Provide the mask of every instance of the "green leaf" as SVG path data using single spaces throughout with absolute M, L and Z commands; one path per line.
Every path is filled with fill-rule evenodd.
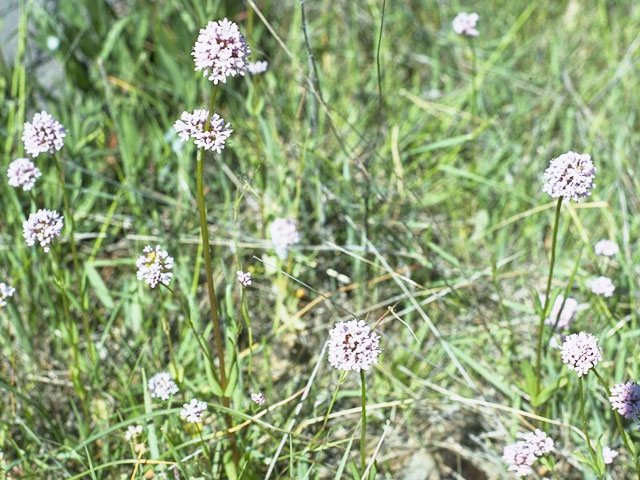
M 103 281 L 101 276 L 95 268 L 90 264 L 85 264 L 85 268 L 88 279 L 98 299 L 103 305 L 103 306 L 109 310 L 113 309 L 115 305 L 107 287 Z

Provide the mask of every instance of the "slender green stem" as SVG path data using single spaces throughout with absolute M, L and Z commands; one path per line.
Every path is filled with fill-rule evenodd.
M 584 407 L 583 382 L 583 378 L 579 376 L 579 384 L 580 406 L 580 410 L 582 421 L 583 427 L 583 431 L 585 435 L 587 444 L 593 460 L 595 465 L 597 465 L 597 456 L 592 446 L 589 435 L 587 425 Z
M 224 345 L 218 313 L 218 305 L 213 278 L 213 271 L 208 232 L 207 214 L 204 197 L 203 166 L 204 162 L 204 148 L 201 148 L 198 153 L 197 164 L 197 198 L 204 259 L 206 274 L 207 290 L 209 299 L 211 315 L 214 327 L 214 337 L 219 360 L 219 375 L 222 394 L 221 400 L 224 406 L 230 408 L 230 401 L 226 393 L 227 382 L 225 362 Z M 217 91 L 214 87 L 209 106 L 209 113 L 204 128 L 204 132 L 209 129 L 211 118 L 213 114 L 213 108 Z M 234 434 L 230 432 L 230 438 L 232 449 L 234 463 L 237 469 L 240 460 Z M 225 417 L 228 428 L 232 428 L 232 421 L 230 415 L 226 414 Z
M 167 316 L 166 309 L 163 299 L 160 299 L 160 304 L 162 320 L 162 330 L 165 335 L 171 364 L 173 368 L 173 375 L 178 378 L 180 377 L 175 358 L 173 348 Z
M 556 206 L 554 223 L 552 237 L 551 255 L 549 271 L 545 292 L 545 299 L 543 309 L 540 318 L 538 333 L 536 365 L 536 388 L 535 392 L 537 397 L 540 391 L 541 375 L 541 362 L 542 342 L 544 327 L 544 320 L 545 320 L 550 301 L 550 293 L 556 254 L 557 237 L 560 214 L 563 198 L 564 197 L 559 197 Z
M 362 420 L 361 424 L 362 428 L 360 443 L 361 465 L 361 469 L 363 476 L 366 468 L 366 458 L 365 454 L 366 438 L 366 427 L 367 423 L 366 410 L 366 389 L 365 374 L 364 370 L 360 370 L 361 386 L 361 400 Z
M 477 100 L 476 83 L 476 56 L 472 37 L 468 39 L 472 54 L 472 67 L 471 90 L 471 96 L 472 112 L 474 116 L 477 116 L 479 111 L 478 106 Z
M 623 427 L 621 418 L 617 411 L 613 411 L 617 426 L 623 442 L 628 452 L 633 456 L 636 473 L 639 480 L 640 480 L 640 461 L 634 447 L 632 448 L 629 438 L 626 432 Z M 607 397 L 610 397 L 611 393 L 606 382 L 595 368 L 592 369 L 598 380 L 604 389 Z

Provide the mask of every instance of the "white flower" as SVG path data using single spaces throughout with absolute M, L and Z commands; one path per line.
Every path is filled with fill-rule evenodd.
M 199 401 L 196 399 L 192 399 L 189 403 L 185 403 L 180 413 L 181 418 L 190 423 L 200 423 L 202 414 L 207 410 L 207 405 L 205 402 Z
M 156 374 L 149 380 L 148 385 L 152 398 L 159 398 L 163 400 L 168 400 L 171 395 L 175 394 L 179 391 L 177 385 L 171 378 L 170 374 L 166 372 L 161 372 Z
M 173 275 L 171 271 L 173 267 L 173 258 L 169 256 L 167 251 L 162 249 L 158 244 L 155 248 L 148 246 L 144 247 L 143 254 L 137 260 L 136 265 L 138 269 L 137 274 L 137 279 L 145 281 L 153 289 L 160 283 L 168 286 Z
M 452 26 L 455 32 L 460 35 L 465 35 L 470 37 L 474 37 L 480 35 L 476 27 L 480 16 L 476 13 L 471 13 L 461 12 L 453 19 Z
M 136 438 L 136 436 L 142 433 L 142 426 L 138 425 L 129 425 L 125 433 L 125 438 L 128 442 Z
M 251 62 L 247 64 L 247 68 L 250 74 L 255 75 L 265 73 L 268 67 L 268 62 L 266 61 L 258 61 L 256 62 Z
M 601 276 L 595 279 L 594 279 L 589 282 L 589 286 L 593 293 L 607 297 L 612 297 L 615 290 L 615 287 L 612 281 L 607 277 Z
M 603 239 L 596 243 L 594 249 L 595 255 L 609 256 L 609 257 L 617 255 L 619 252 L 619 248 L 616 242 L 607 239 Z
M 252 276 L 250 272 L 246 272 L 238 271 L 236 273 L 238 282 L 243 286 L 246 287 L 250 286 L 252 282 Z

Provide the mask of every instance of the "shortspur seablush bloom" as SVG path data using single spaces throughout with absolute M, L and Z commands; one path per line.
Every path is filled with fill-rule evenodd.
M 0 308 L 5 307 L 7 304 L 6 299 L 13 296 L 15 292 L 15 288 L 12 287 L 8 285 L 3 282 L 0 282 Z
M 225 123 L 224 119 L 215 113 L 212 114 L 208 130 L 204 131 L 206 120 L 209 114 L 208 110 L 204 109 L 195 109 L 193 113 L 183 112 L 180 119 L 174 123 L 174 127 L 181 141 L 186 142 L 192 137 L 196 146 L 202 148 L 220 153 L 225 146 L 225 143 L 231 134 L 230 123 Z
M 192 399 L 189 403 L 185 403 L 182 410 L 180 412 L 180 417 L 186 421 L 190 423 L 200 423 L 202 414 L 207 410 L 207 405 L 205 402 L 199 401 L 196 399 Z
M 569 328 L 570 325 L 577 311 L 578 303 L 574 298 L 568 297 L 566 298 L 562 295 L 558 295 L 555 300 L 548 318 L 545 319 L 545 323 L 549 325 L 555 325 L 560 330 Z M 560 311 L 560 310 L 564 301 L 564 307 L 560 313 Z
M 173 267 L 173 258 L 169 256 L 167 251 L 163 250 L 159 244 L 154 248 L 148 245 L 143 250 L 143 254 L 137 259 L 136 264 L 138 269 L 137 274 L 137 279 L 145 281 L 153 289 L 160 283 L 168 286 L 173 275 L 171 271 Z
M 250 286 L 252 282 L 252 276 L 250 272 L 237 271 L 236 273 L 238 282 L 243 286 L 246 287 Z
M 596 255 L 609 256 L 609 257 L 617 255 L 619 252 L 619 248 L 616 242 L 608 239 L 604 239 L 597 242 L 594 247 L 594 251 Z
M 152 398 L 159 398 L 163 400 L 168 400 L 170 396 L 176 394 L 179 390 L 177 385 L 171 378 L 170 374 L 166 372 L 160 372 L 151 377 L 148 382 L 148 388 L 150 391 Z
M 601 295 L 605 297 L 612 297 L 615 290 L 615 287 L 612 281 L 607 277 L 601 276 L 595 279 L 594 279 L 589 282 L 589 286 L 591 290 L 594 294 Z
M 252 401 L 259 405 L 263 405 L 266 403 L 266 399 L 263 393 L 251 393 L 250 397 Z
M 300 241 L 300 236 L 295 221 L 291 219 L 283 218 L 276 218 L 270 225 L 269 230 L 272 241 L 277 254 L 281 258 L 285 258 L 289 248 Z
M 522 439 L 504 447 L 502 459 L 509 465 L 508 470 L 513 472 L 518 476 L 525 476 L 533 472 L 531 468 L 537 458 L 552 451 L 554 447 L 554 441 L 543 432 L 537 428 L 534 432 L 522 433 L 518 433 L 517 437 Z
M 581 198 L 588 197 L 595 186 L 593 182 L 596 170 L 589 154 L 581 154 L 570 151 L 552 160 L 549 167 L 544 171 L 544 182 L 543 191 L 555 198 L 563 197 L 566 201 L 571 199 L 578 202 Z
M 125 433 L 125 438 L 128 442 L 134 439 L 139 435 L 142 433 L 142 426 L 138 425 L 129 425 Z
M 45 111 L 35 114 L 31 123 L 25 121 L 22 138 L 25 150 L 28 154 L 35 158 L 41 153 L 48 152 L 52 154 L 62 148 L 64 144 L 64 139 L 66 132 L 62 125 L 55 120 L 54 117 Z
M 261 74 L 267 71 L 268 66 L 268 62 L 266 61 L 258 61 L 256 62 L 251 62 L 247 64 L 247 68 L 250 74 L 254 75 Z
M 605 446 L 604 448 L 603 446 L 602 452 L 603 460 L 605 464 L 609 464 L 613 463 L 613 460 L 619 455 L 618 451 Z
M 587 374 L 591 368 L 595 367 L 598 362 L 602 360 L 601 351 L 597 344 L 598 340 L 592 333 L 581 332 L 580 333 L 568 335 L 561 347 L 562 360 L 567 366 L 571 370 L 577 371 L 579 377 Z
M 358 320 L 354 319 L 346 322 L 338 322 L 329 333 L 329 348 L 328 359 L 330 364 L 335 368 L 343 370 L 350 370 L 355 371 L 368 370 L 370 366 L 378 362 L 378 357 L 381 352 L 379 345 L 380 336 L 372 332 L 368 324 L 363 320 Z
M 247 61 L 251 53 L 242 34 L 236 24 L 225 18 L 219 21 L 210 21 L 205 28 L 200 30 L 199 35 L 192 52 L 194 59 L 196 71 L 203 70 L 203 74 L 216 85 L 220 82 L 225 83 L 228 76 L 244 75 L 247 68 Z
M 618 411 L 618 413 L 628 419 L 640 420 L 640 386 L 634 382 L 628 381 L 630 382 L 616 384 L 611 389 L 609 399 L 613 409 Z
M 474 37 L 480 35 L 476 28 L 479 17 L 478 13 L 472 13 L 460 12 L 454 19 L 452 23 L 453 30 L 460 35 L 465 35 L 470 37 Z
M 23 235 L 28 246 L 32 246 L 37 241 L 45 252 L 49 252 L 51 241 L 60 235 L 64 225 L 63 216 L 54 210 L 39 209 L 37 212 L 30 214 L 27 220 L 23 222 Z
M 26 158 L 19 158 L 10 163 L 7 171 L 8 183 L 11 186 L 16 188 L 21 187 L 25 191 L 31 190 L 35 184 L 37 178 L 39 178 L 42 174 L 32 161 Z

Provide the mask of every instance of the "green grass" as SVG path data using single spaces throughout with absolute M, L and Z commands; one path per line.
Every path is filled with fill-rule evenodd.
M 381 97 L 376 59 L 383 1 L 305 1 L 306 29 L 318 76 L 310 68 L 299 2 L 256 1 L 260 15 L 248 3 L 180 0 L 117 3 L 60 0 L 55 11 L 22 1 L 18 25 L 3 24 L 17 39 L 17 55 L 0 61 L 0 147 L 3 168 L 23 154 L 22 124 L 44 108 L 69 130 L 61 157 L 76 224 L 76 243 L 84 273 L 89 331 L 83 326 L 81 281 L 74 275 L 68 234 L 60 243 L 62 263 L 23 242 L 22 223 L 35 208 L 62 208 L 62 198 L 52 157 L 42 155 L 35 160 L 43 173 L 31 196 L 0 181 L 0 279 L 16 287 L 16 294 L 0 312 L 0 446 L 9 478 L 173 478 L 166 465 L 135 464 L 139 455 L 123 437 L 128 424 L 145 425 L 146 452 L 139 458 L 175 464 L 181 478 L 221 478 L 230 461 L 223 414 L 230 413 L 235 425 L 248 423 L 235 434 L 248 463 L 240 478 L 263 478 L 273 463 L 271 478 L 359 478 L 360 385 L 357 373 L 341 378 L 321 354 L 330 327 L 354 315 L 378 324 L 383 352 L 380 364 L 367 373 L 367 455 L 376 453 L 376 478 L 402 478 L 415 452 L 428 453 L 443 479 L 510 478 L 500 455 L 516 434 L 544 424 L 555 441 L 555 479 L 597 478 L 577 457 L 590 455 L 580 432 L 577 376 L 565 368 L 557 350 L 549 349 L 543 359 L 544 404 L 534 408 L 543 421 L 532 418 L 531 383 L 537 337 L 536 292 L 544 292 L 555 202 L 542 191 L 542 174 L 551 159 L 568 150 L 590 153 L 597 168 L 596 187 L 588 201 L 562 207 L 553 295 L 566 289 L 585 306 L 570 329 L 598 335 L 604 359 L 597 369 L 611 383 L 637 379 L 639 184 L 637 172 L 639 82 L 635 73 L 640 53 L 637 31 L 640 7 L 633 2 L 452 2 L 386 2 L 380 49 Z M 178 142 L 172 126 L 183 110 L 207 107 L 211 84 L 194 70 L 190 53 L 201 26 L 226 16 L 239 24 L 256 59 L 270 61 L 266 75 L 231 79 L 219 89 L 215 110 L 232 124 L 233 133 L 222 155 L 205 156 L 205 187 L 216 283 L 232 381 L 231 410 L 225 410 L 202 344 L 214 352 L 197 216 L 195 147 Z M 590 438 L 622 451 L 605 478 L 634 478 L 631 457 L 622 446 L 605 392 L 591 375 L 584 380 Z M 173 293 L 150 289 L 136 279 L 135 260 L 147 243 L 163 245 L 175 259 Z M 279 265 L 264 232 L 275 217 L 296 218 L 303 239 L 288 261 Z M 171 368 L 162 318 L 166 313 L 181 392 L 168 404 L 148 397 L 145 378 Z M 474 40 L 478 115 L 471 115 L 472 50 L 451 30 L 451 21 L 460 10 L 478 11 L 480 36 Z M 57 270 L 62 269 L 79 338 L 80 384 L 73 386 Z M 203 434 L 210 455 L 202 454 L 200 436 L 179 419 L 179 407 L 194 396 L 210 403 Z M 616 296 L 603 301 L 589 292 L 587 280 L 604 273 L 616 283 Z M 592 253 L 595 241 L 615 238 L 622 251 L 609 265 Z M 63 67 L 60 81 L 37 74 L 36 59 L 54 57 Z M 248 397 L 262 390 L 273 408 L 264 416 Z M 253 272 L 253 285 L 243 293 L 234 276 L 241 269 Z M 45 48 L 49 35 L 61 40 L 56 52 Z

